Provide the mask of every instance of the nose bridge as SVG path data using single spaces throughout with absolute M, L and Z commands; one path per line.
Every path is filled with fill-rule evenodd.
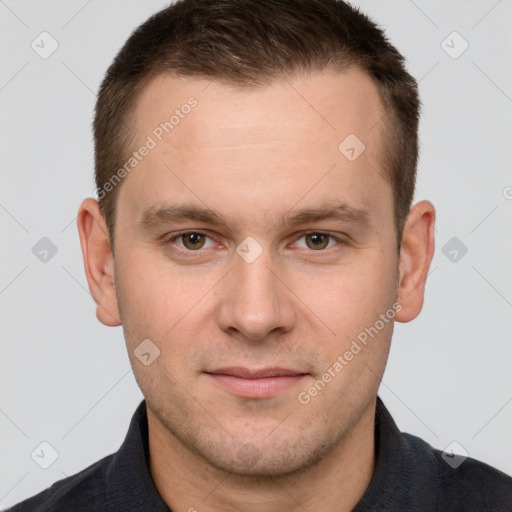
M 262 298 L 271 299 L 275 298 L 276 279 L 274 273 L 276 272 L 271 272 L 272 264 L 272 258 L 268 249 L 253 261 L 250 262 L 241 258 L 237 261 L 235 271 L 235 277 L 237 280 L 237 287 L 240 291 L 241 298 L 245 298 L 249 302 Z
M 253 340 L 261 339 L 276 328 L 280 328 L 285 331 L 290 329 L 295 317 L 292 304 L 285 287 L 276 276 L 277 273 L 270 249 L 255 244 L 250 239 L 245 246 L 243 241 L 238 248 L 233 267 L 229 275 L 228 284 L 224 291 L 218 319 L 222 330 L 236 329 L 246 337 Z

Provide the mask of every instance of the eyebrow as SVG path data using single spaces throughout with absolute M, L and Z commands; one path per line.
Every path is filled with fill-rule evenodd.
M 219 226 L 229 226 L 229 218 L 211 209 L 185 204 L 171 205 L 153 206 L 144 211 L 138 224 L 143 230 L 151 230 L 163 225 L 185 220 L 191 220 Z M 306 224 L 330 219 L 367 227 L 371 225 L 369 212 L 365 209 L 359 209 L 343 203 L 337 204 L 326 204 L 318 207 L 286 212 L 278 217 L 277 226 Z

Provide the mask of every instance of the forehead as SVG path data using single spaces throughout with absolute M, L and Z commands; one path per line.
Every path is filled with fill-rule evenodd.
M 143 147 L 150 140 L 153 147 L 130 174 L 120 196 L 125 195 L 139 214 L 153 204 L 188 196 L 211 206 L 230 208 L 223 200 L 228 195 L 239 198 L 245 196 L 246 202 L 231 202 L 232 208 L 257 207 L 262 213 L 271 214 L 278 206 L 284 211 L 300 199 L 304 207 L 320 202 L 341 200 L 357 207 L 366 209 L 391 191 L 384 178 L 380 122 L 384 113 L 377 87 L 367 74 L 356 68 L 342 73 L 329 70 L 300 77 L 276 80 L 264 86 L 249 88 L 213 81 L 161 75 L 151 80 L 142 91 L 136 105 L 133 121 L 135 135 L 132 149 Z
M 350 133 L 360 134 L 371 145 L 378 130 L 374 130 L 384 113 L 377 86 L 368 74 L 356 67 L 343 72 L 328 69 L 314 74 L 278 79 L 261 86 L 246 86 L 203 79 L 196 79 L 180 76 L 158 75 L 146 84 L 136 101 L 134 120 L 135 135 L 139 137 L 153 132 L 159 124 L 172 121 L 172 137 L 167 137 L 166 144 L 189 142 L 205 144 L 218 144 L 220 139 L 230 138 L 226 143 L 236 144 L 253 143 L 255 136 L 266 137 L 271 143 L 277 134 L 297 139 L 304 136 L 310 139 L 316 134 L 316 143 L 321 137 L 328 143 Z M 192 97 L 198 104 L 189 117 L 186 106 Z M 179 135 L 193 124 L 194 130 L 185 137 Z M 195 135 L 197 139 L 190 140 L 190 135 Z

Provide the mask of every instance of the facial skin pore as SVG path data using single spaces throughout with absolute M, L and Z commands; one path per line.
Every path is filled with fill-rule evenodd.
M 394 320 L 407 323 L 421 312 L 426 277 L 433 254 L 435 210 L 429 201 L 421 201 L 412 208 L 405 226 L 400 255 L 396 247 L 392 189 L 383 176 L 383 109 L 376 86 L 364 72 L 354 69 L 341 73 L 328 70 L 288 80 L 278 80 L 258 89 L 244 89 L 213 81 L 159 75 L 147 84 L 136 105 L 133 148 L 139 148 L 160 124 L 192 96 L 198 103 L 138 164 L 120 186 L 117 206 L 114 259 L 109 245 L 106 225 L 94 198 L 85 199 L 79 210 L 78 225 L 89 287 L 96 302 L 98 319 L 108 327 L 122 324 L 133 371 L 147 402 L 152 479 L 171 510 L 221 511 L 352 510 L 368 486 L 374 469 L 374 408 L 391 341 L 394 321 L 388 321 L 306 405 L 298 400 L 348 350 L 356 337 L 399 302 Z M 254 371 L 279 368 L 295 372 L 280 389 L 254 387 L 244 378 L 245 391 L 219 376 L 220 370 L 234 367 Z M 352 133 L 365 144 L 365 151 L 352 162 L 337 147 Z M 133 353 L 146 338 L 160 349 L 160 355 L 146 367 Z M 342 205 L 339 217 L 315 218 L 311 215 L 289 220 L 300 211 L 324 208 Z M 216 218 L 197 215 L 191 219 L 174 215 L 178 206 L 217 212 Z M 169 238 L 184 230 L 200 232 L 195 236 Z M 240 247 L 256 259 L 249 263 Z

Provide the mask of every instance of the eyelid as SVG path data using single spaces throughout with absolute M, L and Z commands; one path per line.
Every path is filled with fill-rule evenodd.
M 162 245 L 168 245 L 187 234 L 193 233 L 201 235 L 211 239 L 213 242 L 214 238 L 208 234 L 208 232 L 197 229 L 188 229 L 169 235 L 165 235 L 162 237 Z M 347 241 L 337 235 L 331 233 L 331 232 L 319 230 L 312 229 L 304 231 L 301 231 L 299 236 L 294 235 L 296 239 L 294 243 L 295 243 L 302 238 L 310 234 L 318 234 L 328 236 L 337 242 L 337 245 L 343 245 L 347 244 Z M 202 252 L 201 249 L 195 250 L 184 249 L 178 246 L 177 250 L 178 252 L 190 254 Z M 328 249 L 318 250 L 319 251 L 309 250 L 313 253 L 316 252 L 320 253 L 324 252 L 328 252 Z M 329 248 L 333 249 L 334 247 Z
M 192 233 L 201 235 L 212 240 L 213 242 L 213 237 L 208 234 L 207 232 L 200 230 L 188 229 L 190 230 L 185 230 L 175 233 L 171 235 L 163 235 L 161 244 L 167 245 L 176 240 L 187 234 L 191 234 Z M 191 253 L 200 251 L 200 249 L 196 251 L 179 248 L 181 251 Z
M 306 236 L 310 234 L 318 234 L 331 237 L 329 238 L 337 242 L 337 245 L 343 245 L 348 242 L 336 234 L 327 231 L 317 230 L 311 230 L 302 231 L 300 236 L 295 240 L 297 241 Z M 324 252 L 328 252 L 328 249 L 321 250 L 311 250 L 312 253 L 316 252 L 320 253 Z M 334 247 L 329 248 L 333 249 Z

